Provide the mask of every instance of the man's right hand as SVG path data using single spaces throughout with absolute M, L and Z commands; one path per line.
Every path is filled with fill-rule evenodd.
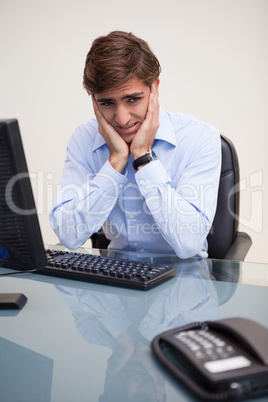
M 107 144 L 110 150 L 110 156 L 109 161 L 113 168 L 120 173 L 122 172 L 128 160 L 129 154 L 130 153 L 129 148 L 127 144 L 112 126 L 112 125 L 108 123 L 101 113 L 99 109 L 96 101 L 92 95 L 92 99 L 94 111 L 99 126 L 98 128 L 99 132 L 102 136 Z

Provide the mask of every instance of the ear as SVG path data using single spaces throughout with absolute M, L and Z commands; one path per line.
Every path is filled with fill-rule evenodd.
M 156 81 L 155 80 L 156 89 L 158 90 L 160 82 L 160 80 L 158 77 Z

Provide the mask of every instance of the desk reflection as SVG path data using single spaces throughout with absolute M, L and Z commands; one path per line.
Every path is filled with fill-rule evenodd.
M 110 348 L 112 353 L 108 360 L 103 394 L 99 398 L 100 402 L 110 402 L 122 400 L 126 402 L 143 401 L 162 402 L 166 401 L 164 379 L 153 359 L 150 346 L 151 341 L 158 333 L 192 322 L 219 319 L 219 305 L 218 292 L 214 285 L 215 281 L 212 274 L 211 264 L 209 260 L 190 260 L 177 263 L 178 273 L 176 277 L 161 285 L 147 292 L 117 288 L 113 288 L 101 285 L 94 286 L 94 290 L 88 290 L 56 285 L 57 289 L 72 312 L 78 330 L 82 336 L 88 343 L 101 345 Z

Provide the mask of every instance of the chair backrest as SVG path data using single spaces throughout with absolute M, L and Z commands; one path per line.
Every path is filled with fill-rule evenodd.
M 237 235 L 240 197 L 239 188 L 240 172 L 238 158 L 234 144 L 226 137 L 221 134 L 222 163 L 219 187 L 216 213 L 214 219 L 211 230 L 208 236 L 208 253 L 210 258 L 223 259 L 234 242 Z

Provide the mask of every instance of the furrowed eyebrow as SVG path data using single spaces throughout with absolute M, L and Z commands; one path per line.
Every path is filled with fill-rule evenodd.
M 144 92 L 137 92 L 135 93 L 123 96 L 122 99 L 122 100 L 127 99 L 138 97 L 144 95 Z
M 129 99 L 137 97 L 144 95 L 144 92 L 136 92 L 134 93 L 125 95 L 120 99 L 122 100 Z M 102 103 L 111 102 L 115 102 L 115 99 L 113 98 L 101 98 L 96 100 L 98 101 L 96 102 Z
M 109 102 L 114 102 L 114 99 L 112 98 L 99 98 L 101 99 L 97 99 L 97 102 L 103 103 L 102 102 L 104 103 Z

